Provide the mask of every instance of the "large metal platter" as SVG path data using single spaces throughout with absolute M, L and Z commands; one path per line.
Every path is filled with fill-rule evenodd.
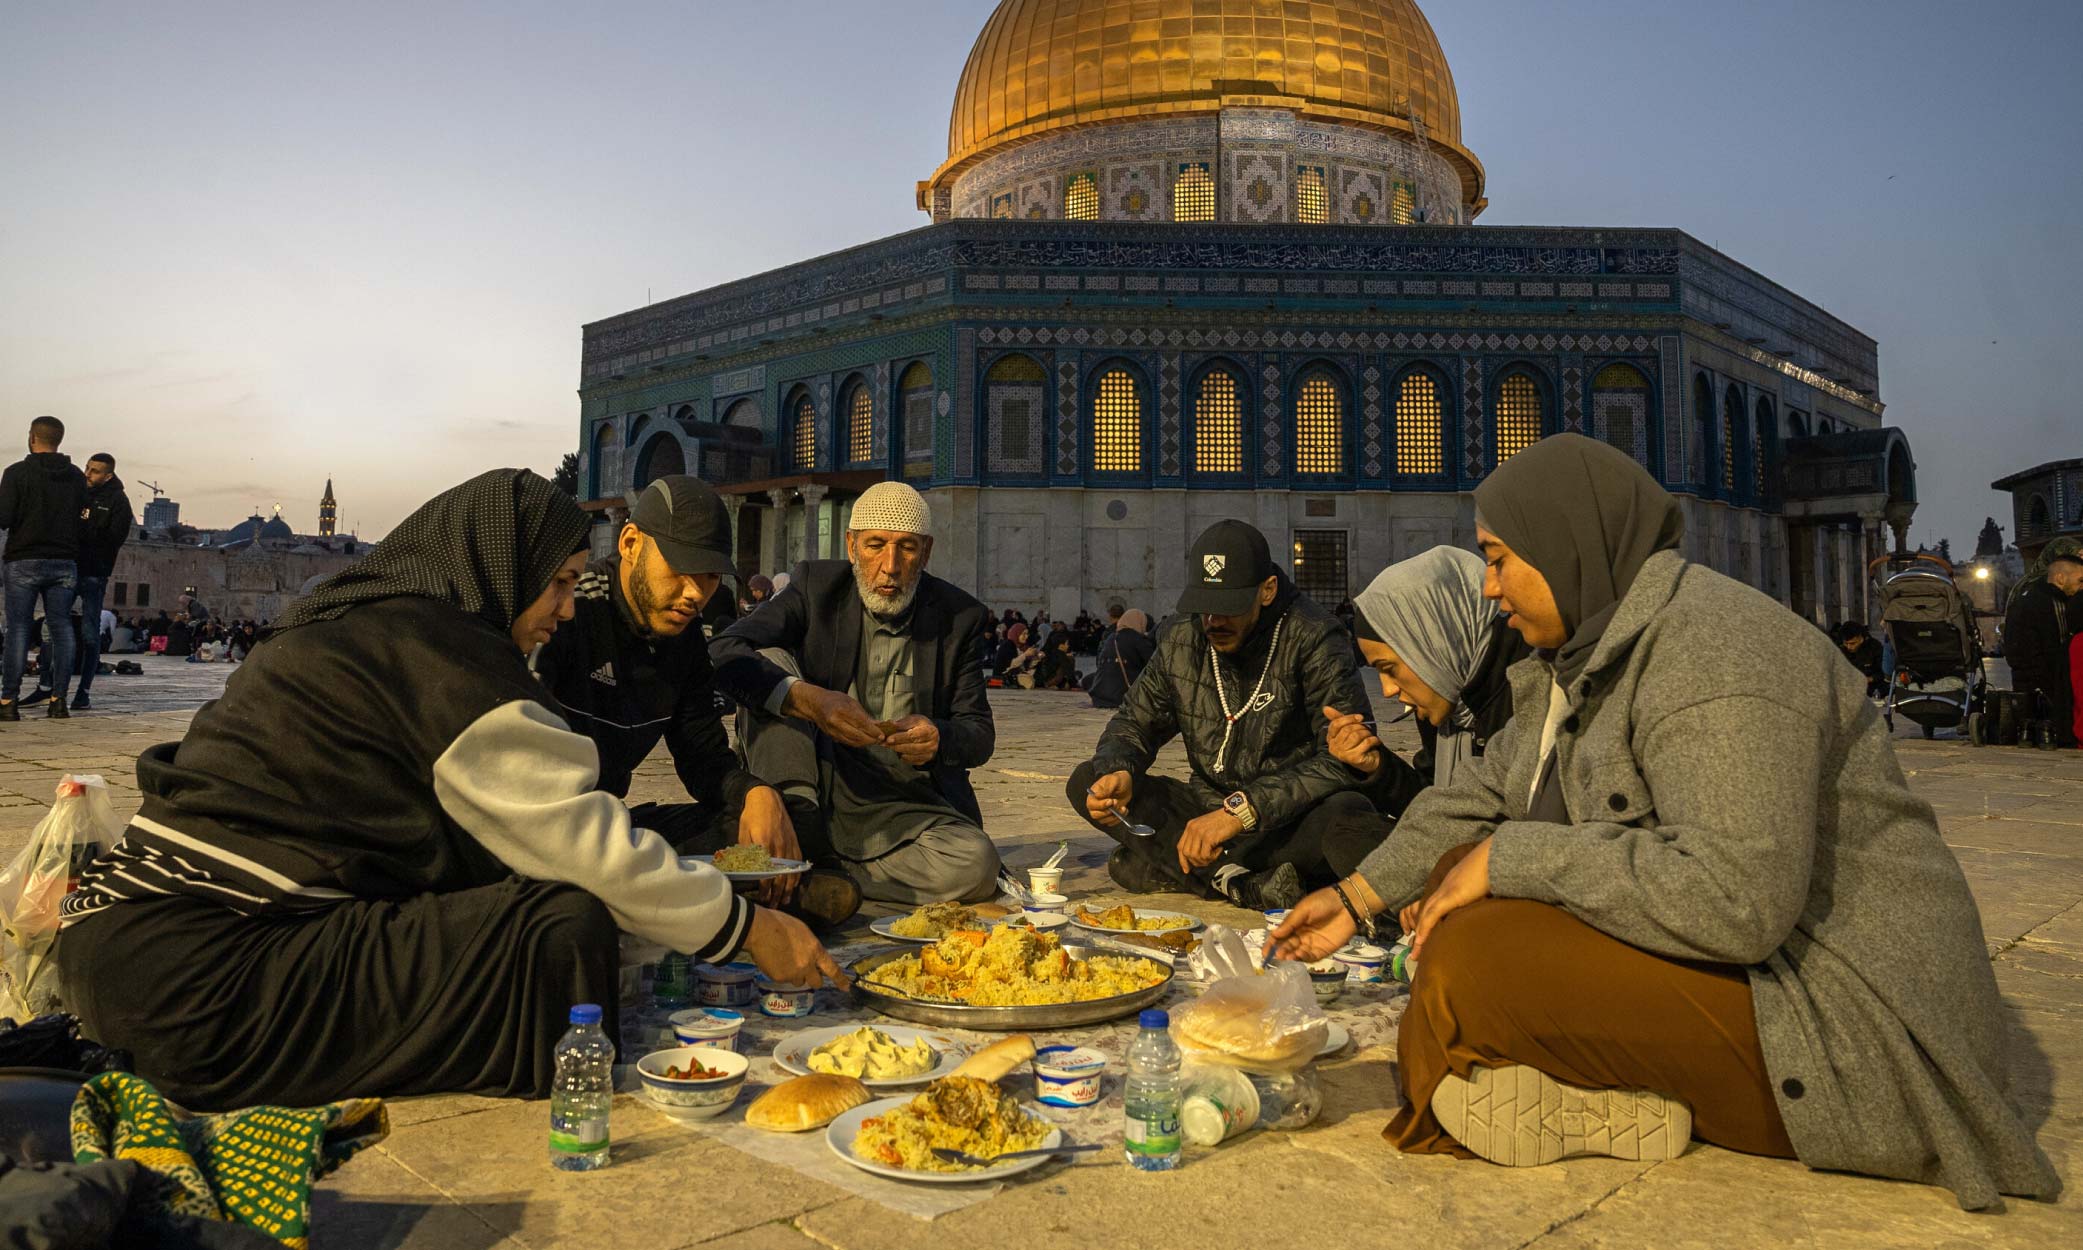
M 885 1015 L 935 1027 L 1010 1032 L 1097 1024 L 1133 1014 L 1162 1000 L 1172 989 L 1173 969 L 1169 963 L 1112 950 L 1065 944 L 1064 949 L 1078 960 L 1097 954 L 1143 962 L 1164 973 L 1162 982 L 1128 994 L 1070 1003 L 1006 1006 L 952 1005 L 914 1000 L 861 981 L 884 964 L 919 954 L 917 949 L 876 952 L 853 962 L 847 970 L 856 978 L 853 993 L 858 1001 Z

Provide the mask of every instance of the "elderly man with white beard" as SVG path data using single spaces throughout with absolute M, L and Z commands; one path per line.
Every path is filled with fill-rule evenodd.
M 974 597 L 925 572 L 933 544 L 929 507 L 910 485 L 885 481 L 869 488 L 855 503 L 845 541 L 848 560 L 806 560 L 791 572 L 788 586 L 710 642 L 716 686 L 741 704 L 740 733 L 748 769 L 780 790 L 806 855 L 821 866 L 843 868 L 870 899 L 907 904 L 982 900 L 994 894 L 1000 859 L 983 826 L 967 771 L 988 761 L 996 741 L 979 648 L 987 611 Z

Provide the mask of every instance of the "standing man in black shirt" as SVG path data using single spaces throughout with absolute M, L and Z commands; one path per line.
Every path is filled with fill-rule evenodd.
M 38 600 L 42 602 L 51 637 L 41 665 L 52 681 L 53 698 L 46 714 L 52 718 L 68 718 L 67 699 L 77 638 L 69 623 L 77 584 L 82 516 L 87 507 L 87 484 L 79 469 L 57 450 L 65 434 L 62 422 L 49 415 L 36 417 L 30 424 L 27 457 L 0 473 L 0 528 L 6 529 L 5 611 L 7 631 L 3 665 L 0 669 L 0 721 L 18 721 L 20 688 Z
M 733 574 L 730 518 L 717 492 L 692 476 L 675 475 L 656 480 L 638 496 L 608 558 L 590 563 L 577 588 L 574 619 L 534 654 L 533 666 L 539 678 L 566 710 L 572 728 L 592 738 L 601 757 L 598 788 L 626 798 L 634 769 L 664 740 L 692 803 L 642 803 L 632 808 L 632 823 L 657 832 L 684 853 L 706 853 L 734 843 L 757 844 L 778 858 L 803 858 L 796 833 L 780 794 L 738 763 L 720 719 L 703 622 L 724 574 Z M 814 872 L 803 878 L 782 878 L 764 883 L 762 900 L 773 906 L 792 901 L 791 909 L 816 924 L 837 924 L 858 910 L 860 894 L 842 873 Z
M 75 711 L 90 707 L 90 687 L 97 672 L 101 650 L 100 624 L 107 584 L 119 552 L 135 523 L 135 515 L 111 454 L 100 451 L 87 460 L 84 477 L 87 485 L 87 506 L 81 525 L 77 599 L 81 609 L 79 684 L 71 705 Z

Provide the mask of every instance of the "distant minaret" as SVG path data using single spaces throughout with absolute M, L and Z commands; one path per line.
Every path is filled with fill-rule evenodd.
M 336 528 L 337 504 L 334 495 L 332 481 L 328 479 L 320 505 L 319 536 L 329 538 L 335 536 Z

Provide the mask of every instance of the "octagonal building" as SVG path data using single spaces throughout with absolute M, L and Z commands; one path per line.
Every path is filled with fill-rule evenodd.
M 1412 0 L 1003 0 L 988 17 L 954 91 L 947 159 L 915 188 L 925 227 L 586 325 L 581 380 L 582 494 L 603 514 L 655 476 L 686 470 L 716 484 L 734 505 L 741 572 L 776 571 L 805 556 L 840 555 L 851 500 L 876 480 L 910 480 L 932 501 L 938 535 L 931 567 L 992 605 L 1064 616 L 1117 599 L 1163 612 L 1179 590 L 1185 545 L 1212 520 L 1242 516 L 1266 531 L 1306 591 L 1333 605 L 1387 564 L 1441 543 L 1473 544 L 1472 488 L 1503 459 L 1551 432 L 1578 431 L 1628 450 L 1685 502 L 1688 555 L 1754 584 L 1819 623 L 1866 614 L 1865 566 L 1905 530 L 1916 500 L 1908 443 L 1882 420 L 1875 341 L 1800 296 L 1674 229 L 1483 227 L 1486 170 L 1463 141 L 1458 99 L 1444 50 Z

